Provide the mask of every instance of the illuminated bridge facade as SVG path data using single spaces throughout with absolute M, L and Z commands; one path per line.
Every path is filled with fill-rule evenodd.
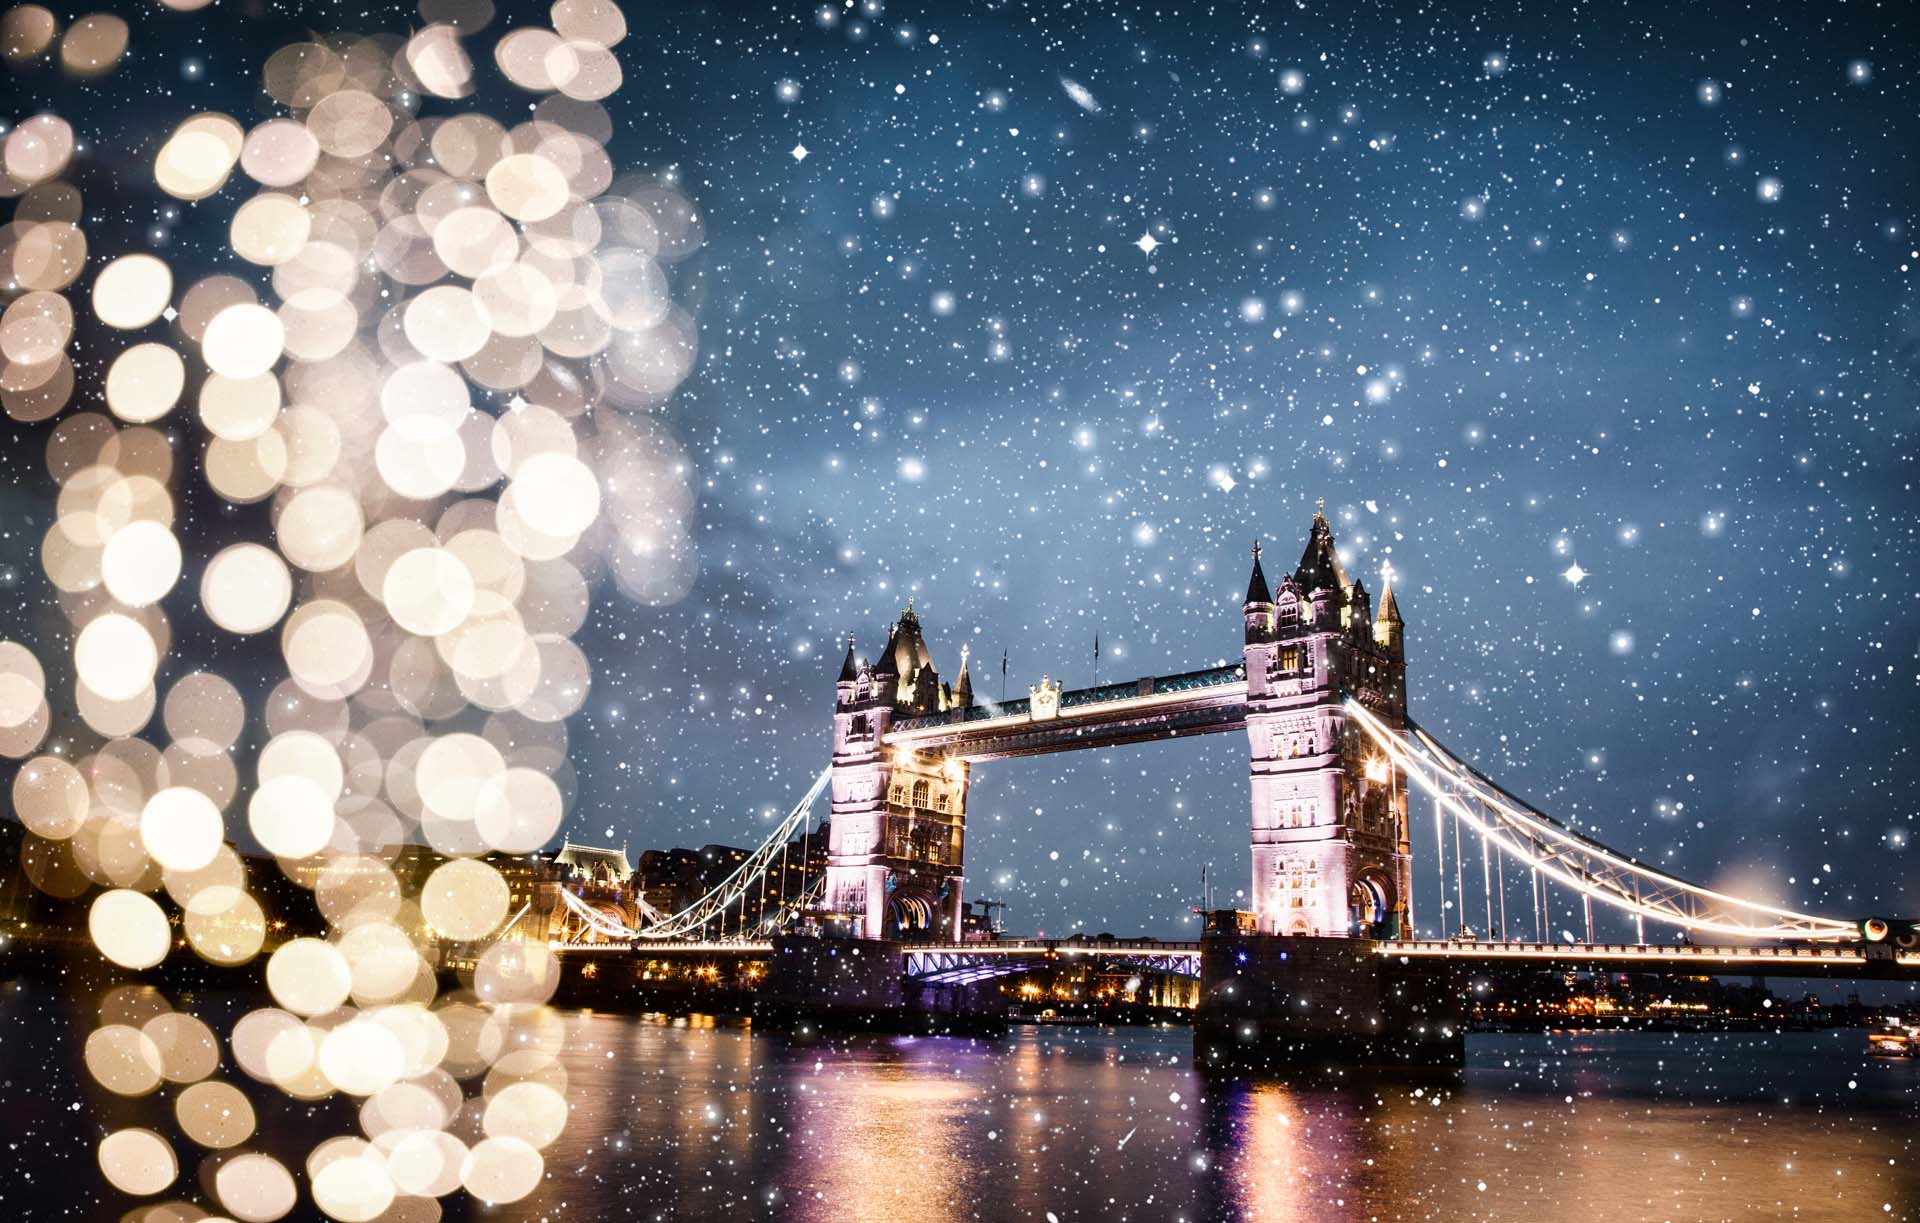
M 958 938 L 962 923 L 967 798 L 972 767 L 983 762 L 1210 733 L 1244 732 L 1248 740 L 1253 910 L 1262 933 L 1395 935 L 1411 929 L 1411 860 L 1405 783 L 1350 725 L 1349 707 L 1358 703 L 1391 728 L 1406 723 L 1404 625 L 1389 585 L 1376 608 L 1362 581 L 1347 577 L 1324 514 L 1315 514 L 1299 563 L 1274 586 L 1266 577 L 1257 543 L 1244 606 L 1242 652 L 1232 664 L 1069 691 L 1046 676 L 1021 699 L 998 704 L 976 700 L 964 649 L 953 682 L 941 680 L 912 606 L 902 613 L 877 656 L 862 660 L 851 640 L 836 685 L 831 793 L 831 839 L 823 907 L 866 937 Z
M 861 659 L 850 641 L 835 687 L 833 759 L 764 842 L 709 893 L 675 914 L 646 913 L 637 925 L 564 894 L 583 941 L 629 941 L 647 957 L 705 956 L 730 948 L 763 956 L 775 1015 L 810 1007 L 855 1017 L 918 1006 L 994 1006 L 994 979 L 1076 962 L 1200 978 L 1196 1051 L 1345 1047 L 1397 1060 L 1458 1061 L 1463 982 L 1497 973 L 1569 971 L 1920 979 L 1920 921 L 1814 915 L 1700 886 L 1608 848 L 1532 807 L 1441 745 L 1407 714 L 1405 625 L 1387 575 L 1377 607 L 1362 582 L 1345 574 L 1325 515 L 1315 514 L 1298 565 L 1271 584 L 1256 543 L 1235 662 L 1069 691 L 1046 676 L 1020 700 L 976 700 L 964 648 L 952 682 L 941 679 L 910 603 L 873 659 Z M 967 799 L 973 767 L 1021 757 L 1220 732 L 1246 735 L 1252 911 L 1212 913 L 1202 942 L 963 939 Z M 1421 835 L 1422 869 L 1435 872 L 1443 906 L 1423 923 L 1446 941 L 1414 938 L 1412 801 L 1432 806 L 1432 840 Z M 789 847 L 803 846 L 823 794 L 832 809 L 826 870 L 787 895 Z M 1596 909 L 1617 929 L 1631 922 L 1632 941 L 1602 939 Z M 1560 927 L 1574 899 L 1581 933 Z

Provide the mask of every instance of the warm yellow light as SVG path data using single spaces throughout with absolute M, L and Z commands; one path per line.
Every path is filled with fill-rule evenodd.
M 213 317 L 202 338 L 202 356 L 209 368 L 219 375 L 236 380 L 250 379 L 268 372 L 282 355 L 285 341 L 285 330 L 278 316 L 272 311 L 258 304 L 242 303 L 229 306 Z
M 115 964 L 136 970 L 154 967 L 165 958 L 171 939 L 165 914 L 151 898 L 129 889 L 113 889 L 98 896 L 89 910 L 89 933 L 101 953 Z
M 291 574 L 277 553 L 259 544 L 245 543 L 230 546 L 215 555 L 202 574 L 201 602 L 209 617 L 217 626 L 236 634 L 256 634 L 276 625 L 291 603 L 293 588 Z
M 219 810 L 205 794 L 189 787 L 175 786 L 158 791 L 144 806 L 139 825 L 141 840 L 148 854 L 165 869 L 176 871 L 197 871 L 213 861 L 223 842 L 223 822 Z
M 74 649 L 76 667 L 81 683 L 110 702 L 131 700 L 149 687 L 158 664 L 158 649 L 152 637 L 140 622 L 122 614 L 108 613 L 95 618 L 77 636 Z
M 446 863 L 435 870 L 422 890 L 420 900 L 422 913 L 436 932 L 447 938 L 463 941 L 482 938 L 493 931 L 507 916 L 509 889 L 497 870 L 485 863 L 471 858 Z
M 172 274 L 167 264 L 152 255 L 136 254 L 121 257 L 110 262 L 96 275 L 92 291 L 93 309 L 102 322 L 117 329 L 132 329 L 142 327 L 153 321 L 167 308 L 172 292 Z
M 143 1128 L 127 1128 L 108 1134 L 98 1145 L 98 1161 L 105 1178 L 122 1192 L 138 1195 L 157 1194 L 178 1177 L 178 1164 L 174 1152 L 161 1135 Z

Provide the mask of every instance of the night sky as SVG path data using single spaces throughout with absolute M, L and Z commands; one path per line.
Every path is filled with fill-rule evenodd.
M 971 643 L 976 693 L 1021 695 L 1046 672 L 1074 687 L 1104 678 L 1173 673 L 1239 657 L 1248 549 L 1257 536 L 1289 568 L 1321 497 L 1348 565 L 1374 592 L 1389 561 L 1407 628 L 1411 714 L 1514 791 L 1615 846 L 1695 879 L 1836 915 L 1920 911 L 1907 866 L 1920 766 L 1906 742 L 1920 677 L 1914 434 L 1920 343 L 1914 284 L 1919 21 L 1907 6 L 1428 5 L 869 4 L 631 5 L 609 150 L 620 167 L 667 168 L 704 214 L 705 248 L 673 269 L 675 296 L 699 321 L 700 365 L 662 411 L 691 464 L 693 564 L 684 598 L 654 607 L 599 581 L 583 644 L 594 665 L 592 697 L 571 726 L 575 839 L 641 847 L 755 842 L 827 761 L 833 681 L 848 631 L 870 656 L 911 594 L 945 679 Z M 980 766 L 969 806 L 968 895 L 1004 898 L 1011 927 L 1190 933 L 1201 865 L 1212 863 L 1223 906 L 1247 874 L 1246 743 L 1227 737 Z M 221 3 L 194 13 L 128 3 L 132 50 L 113 75 L 81 84 L 48 67 L 9 74 L 8 124 L 51 106 L 75 125 L 94 252 L 156 251 L 184 272 L 260 273 L 224 251 L 226 223 L 252 184 L 182 205 L 139 176 L 95 192 L 111 167 L 143 163 L 181 118 L 218 108 L 251 125 L 276 112 L 257 86 L 266 55 L 312 29 L 407 32 L 423 22 L 410 6 Z M 0 471 L 10 637 L 59 630 L 35 553 L 52 511 L 42 428 L 9 425 Z M 511 119 L 530 103 L 492 68 L 491 42 L 540 10 L 505 4 L 473 37 L 481 89 L 464 104 Z M 197 566 L 242 525 L 201 507 L 175 618 L 191 615 Z M 166 673 L 212 664 L 237 680 L 256 659 L 186 631 Z M 1415 918 L 1430 927 L 1435 875 L 1420 859 Z

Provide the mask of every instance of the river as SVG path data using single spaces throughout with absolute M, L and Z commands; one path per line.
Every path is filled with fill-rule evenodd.
M 1336 1223 L 1369 1220 L 1857 1220 L 1913 1217 L 1920 1197 L 1913 1142 L 1920 1116 L 1920 1065 L 1867 1059 L 1860 1031 L 1767 1035 L 1626 1034 L 1474 1036 L 1463 1075 L 1426 1077 L 1321 1073 L 1294 1084 L 1211 1079 L 1190 1070 L 1185 1029 L 1022 1027 L 1003 1040 L 873 1037 L 798 1040 L 700 1020 L 554 1012 L 548 1032 L 562 1036 L 572 1116 L 547 1153 L 547 1178 L 529 1199 L 492 1211 L 449 1206 L 446 1219 L 907 1221 L 1260 1220 Z M 17 1218 L 118 1218 L 129 1202 L 99 1187 L 90 1156 L 103 1128 L 154 1113 L 154 1100 L 118 1101 L 91 1088 L 53 1029 L 72 1017 L 45 986 L 14 984 L 0 1002 L 12 1172 L 0 1184 L 0 1205 Z M 297 1165 L 301 1143 L 343 1129 L 343 1101 L 312 1108 L 262 1092 L 263 1142 Z

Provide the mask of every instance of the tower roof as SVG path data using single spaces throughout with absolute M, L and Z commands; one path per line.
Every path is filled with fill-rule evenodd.
M 857 677 L 857 668 L 855 656 L 853 635 L 849 634 L 844 662 L 838 678 L 839 682 L 853 682 Z
M 1258 604 L 1272 604 L 1273 598 L 1261 565 L 1261 547 L 1257 539 L 1252 546 L 1253 565 L 1245 601 L 1247 605 Z
M 894 648 L 899 629 L 897 624 L 889 627 L 886 643 L 877 656 L 873 665 L 873 673 L 899 675 L 894 658 Z
M 633 868 L 627 856 L 625 847 L 618 849 L 580 845 L 571 842 L 569 837 L 552 857 L 554 864 L 578 873 L 590 875 L 599 874 L 614 882 L 624 883 L 633 876 Z
M 910 600 L 908 606 L 902 613 L 889 639 L 890 672 L 905 679 L 913 678 L 921 667 L 930 665 L 931 657 L 920 628 L 920 623 Z
M 1320 589 L 1331 589 L 1344 597 L 1349 583 L 1339 560 L 1329 524 L 1324 516 L 1324 502 L 1314 516 L 1308 540 L 1295 573 L 1296 580 L 1303 591 L 1310 592 Z
M 1403 624 L 1391 584 L 1391 569 L 1383 571 L 1383 592 L 1375 616 L 1376 623 Z

